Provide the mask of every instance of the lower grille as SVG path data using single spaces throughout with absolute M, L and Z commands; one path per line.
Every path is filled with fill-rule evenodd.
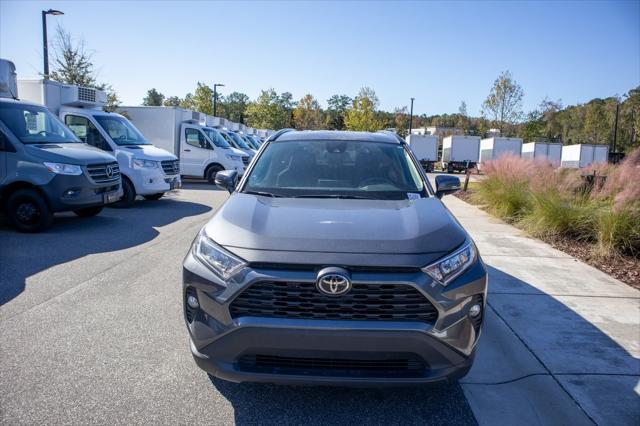
M 416 321 L 432 324 L 437 320 L 437 309 L 419 291 L 409 285 L 397 284 L 370 284 L 354 283 L 352 289 L 346 294 L 338 297 L 325 295 L 319 292 L 314 282 L 290 282 L 262 281 L 251 285 L 231 303 L 230 312 L 233 318 L 245 316 L 285 318 L 338 320 Z
M 249 157 L 247 156 L 242 156 L 242 162 L 246 167 L 249 163 Z
M 416 357 L 380 359 L 354 359 L 332 358 L 306 358 L 278 356 L 259 354 L 243 355 L 238 361 L 237 365 L 241 370 L 273 374 L 290 374 L 324 376 L 378 377 L 414 377 L 423 375 L 426 368 L 425 364 Z
M 118 181 L 120 178 L 120 173 L 118 163 L 114 162 L 115 163 L 103 164 L 95 164 L 87 166 L 87 172 L 91 178 L 95 183 L 105 183 Z
M 114 185 L 113 185 L 105 187 L 96 188 L 94 191 L 96 194 L 100 194 L 109 192 L 116 191 L 118 190 L 119 186 L 118 184 Z
M 179 173 L 180 169 L 179 164 L 179 160 L 164 160 L 166 161 L 161 161 L 161 165 L 163 170 L 165 174 L 170 175 L 174 175 Z

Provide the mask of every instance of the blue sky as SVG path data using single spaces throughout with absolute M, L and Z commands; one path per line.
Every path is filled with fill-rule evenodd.
M 100 80 L 112 84 L 125 104 L 139 105 L 148 88 L 154 87 L 166 95 L 182 96 L 195 88 L 197 81 L 226 83 L 223 92 L 242 91 L 254 99 L 265 88 L 292 92 L 296 100 L 310 92 L 324 104 L 333 93 L 355 95 L 362 85 L 375 89 L 385 110 L 409 104 L 409 97 L 416 97 L 414 113 L 455 113 L 462 100 L 467 102 L 469 114 L 477 114 L 497 74 L 508 69 L 525 90 L 524 110 L 533 109 L 544 97 L 561 98 L 565 105 L 626 92 L 640 83 L 640 1 L 576 2 L 257 2 L 168 2 L 30 1 L 0 0 L 0 56 L 15 62 L 19 77 L 32 77 L 42 70 L 41 9 L 62 9 L 66 15 L 48 18 L 50 36 L 58 22 L 92 49 Z

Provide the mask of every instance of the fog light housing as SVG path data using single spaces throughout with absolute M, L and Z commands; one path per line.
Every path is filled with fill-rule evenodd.
M 187 299 L 187 303 L 191 308 L 195 309 L 199 308 L 199 304 L 197 298 L 193 295 L 188 295 Z
M 479 304 L 475 304 L 471 306 L 469 310 L 469 316 L 473 318 L 478 316 L 481 312 L 481 307 Z

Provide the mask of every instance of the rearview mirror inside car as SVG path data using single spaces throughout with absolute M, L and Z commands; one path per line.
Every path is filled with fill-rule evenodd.
M 230 194 L 234 192 L 237 179 L 238 172 L 235 170 L 225 170 L 217 172 L 214 180 L 216 185 L 227 190 Z
M 436 196 L 441 199 L 443 195 L 451 194 L 460 190 L 461 185 L 459 177 L 444 175 L 439 175 L 435 177 L 436 189 Z

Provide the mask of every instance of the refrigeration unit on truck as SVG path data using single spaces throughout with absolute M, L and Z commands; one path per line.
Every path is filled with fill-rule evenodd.
M 449 173 L 453 173 L 456 171 L 460 171 L 464 172 L 477 166 L 480 150 L 480 138 L 476 136 L 451 135 L 443 138 L 442 155 L 442 168 Z
M 217 138 L 214 133 L 208 135 L 206 129 L 214 129 L 215 122 L 224 120 L 216 117 L 209 118 L 195 111 L 174 107 L 144 106 L 127 106 L 120 108 L 153 144 L 174 153 L 179 159 L 181 175 L 205 179 L 214 184 L 216 173 L 223 170 L 236 170 L 240 176 L 244 173 L 245 167 L 243 161 L 248 164 L 248 159 L 245 154 L 230 147 L 223 138 Z M 206 126 L 208 119 L 211 126 Z
M 121 180 L 118 164 L 112 155 L 83 143 L 45 106 L 18 100 L 19 91 L 16 80 L 15 67 L 10 61 L 0 59 L 0 207 L 12 225 L 22 232 L 39 232 L 50 226 L 55 212 L 72 211 L 78 216 L 85 217 L 97 215 L 105 205 L 117 201 L 122 195 Z M 69 95 L 71 100 L 84 103 L 77 93 Z
M 596 163 L 608 163 L 608 151 L 609 149 L 607 145 L 575 144 L 575 145 L 562 146 L 561 167 L 568 168 L 584 168 Z
M 522 158 L 540 161 L 545 161 L 556 167 L 560 166 L 562 150 L 562 144 L 558 143 L 544 142 L 533 142 L 522 144 Z
M 490 138 L 482 139 L 480 143 L 480 157 L 479 161 L 480 165 L 484 162 L 494 160 L 507 155 L 521 157 L 523 140 L 520 138 L 498 137 L 492 137 Z
M 123 198 L 116 204 L 121 207 L 130 207 L 138 194 L 148 200 L 157 200 L 167 192 L 179 188 L 181 184 L 177 157 L 163 149 L 153 146 L 128 119 L 119 114 L 103 111 L 102 107 L 106 102 L 106 93 L 95 89 L 63 84 L 48 80 L 18 80 L 18 87 L 25 99 L 43 104 L 60 118 L 82 141 L 116 157 L 122 177 Z
M 433 135 L 427 135 L 409 134 L 406 139 L 407 142 L 416 157 L 426 172 L 433 172 L 435 162 L 437 162 L 438 154 L 438 137 Z

